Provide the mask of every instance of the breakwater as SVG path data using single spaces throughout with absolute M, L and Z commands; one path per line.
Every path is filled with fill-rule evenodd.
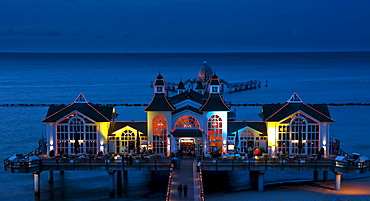
M 65 104 L 43 104 L 23 103 L 18 103 L 16 104 L 0 104 L 0 107 L 23 107 L 42 106 L 68 106 Z M 317 105 L 337 106 L 370 106 L 370 103 L 321 103 L 317 104 L 306 104 L 308 105 L 319 106 Z M 112 104 L 96 104 L 94 105 L 105 106 L 129 106 L 127 107 L 136 106 L 148 106 L 148 104 L 134 103 L 135 104 L 129 103 L 116 103 Z M 267 104 L 274 105 L 279 105 L 282 103 L 231 103 L 230 106 L 262 106 Z

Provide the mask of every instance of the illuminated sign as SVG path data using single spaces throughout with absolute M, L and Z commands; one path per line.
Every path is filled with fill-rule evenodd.
M 180 139 L 180 142 L 193 142 L 194 144 L 194 139 Z

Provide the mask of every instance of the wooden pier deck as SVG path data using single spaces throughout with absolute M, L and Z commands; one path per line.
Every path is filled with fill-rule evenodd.
M 171 165 L 169 159 L 164 159 L 156 160 L 152 159 L 148 160 L 133 160 L 131 163 L 123 160 L 96 160 L 92 159 L 82 160 L 62 160 L 47 158 L 49 159 L 44 159 L 29 161 L 4 161 L 4 170 L 8 172 L 15 173 L 29 173 L 40 172 L 48 170 L 55 170 L 78 171 L 106 171 L 129 170 L 137 170 L 160 171 L 169 171 Z
M 337 161 L 332 158 L 317 160 L 244 160 L 214 159 L 208 159 L 200 160 L 190 159 L 182 165 L 183 170 L 170 174 L 171 162 L 169 158 L 153 159 L 139 159 L 130 161 L 120 160 L 98 160 L 94 159 L 74 160 L 63 160 L 51 158 L 43 158 L 31 157 L 19 160 L 4 160 L 4 170 L 11 173 L 34 173 L 34 182 L 35 194 L 40 195 L 40 173 L 43 171 L 49 171 L 49 183 L 52 176 L 54 170 L 67 171 L 108 171 L 110 183 L 109 189 L 110 195 L 114 195 L 115 184 L 114 180 L 114 176 L 117 171 L 117 178 L 123 171 L 126 172 L 130 170 L 157 171 L 168 171 L 170 176 L 169 182 L 169 186 L 166 200 L 176 200 L 179 198 L 176 194 L 177 186 L 182 183 L 187 183 L 189 187 L 189 199 L 194 200 L 203 200 L 202 171 L 238 171 L 243 170 L 248 171 L 256 187 L 257 185 L 259 191 L 263 191 L 264 181 L 263 177 L 266 171 L 313 171 L 314 175 L 314 181 L 318 176 L 318 172 L 322 171 L 326 178 L 329 171 L 335 173 L 335 190 L 340 191 L 341 173 L 354 174 L 361 174 L 370 171 L 370 161 L 359 162 L 351 161 Z
M 202 161 L 202 171 L 232 171 L 236 170 L 259 171 L 326 171 L 339 172 L 353 174 L 359 174 L 364 173 L 370 171 L 370 161 L 352 163 L 348 162 L 336 161 L 332 159 L 312 160 L 222 160 L 208 159 Z

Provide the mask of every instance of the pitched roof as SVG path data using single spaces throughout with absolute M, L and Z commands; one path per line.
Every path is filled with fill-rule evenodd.
M 198 108 L 195 108 L 191 106 L 188 105 L 186 106 L 175 110 L 177 111 L 173 112 L 173 114 L 176 114 L 186 110 L 189 110 L 199 114 L 202 114 L 202 112 L 200 112 Z
M 204 87 L 201 81 L 198 81 L 196 88 L 196 89 L 201 90 L 205 89 L 204 88 Z
M 202 137 L 203 131 L 199 129 L 177 129 L 171 132 L 174 137 Z
M 216 93 L 218 94 L 210 94 L 207 100 L 204 104 L 199 110 L 202 111 L 230 111 L 230 109 L 225 103 L 223 100 L 223 99 L 220 94 Z
M 129 126 L 147 135 L 147 122 L 141 121 L 115 121 L 117 122 L 112 122 L 110 127 L 109 130 L 109 135 L 110 135 L 114 132 L 118 130 L 127 126 Z
M 203 95 L 203 94 L 197 92 L 191 89 L 189 90 L 184 92 L 176 95 L 172 97 L 169 98 L 170 102 L 173 104 L 175 104 L 183 101 L 188 99 L 191 100 L 192 100 L 198 103 L 203 104 L 203 99 L 202 101 Z
M 261 116 L 264 121 L 280 121 L 289 116 L 299 111 L 301 111 L 321 122 L 334 122 L 334 120 L 330 118 L 330 113 L 328 108 L 327 105 L 309 105 L 302 102 L 299 103 L 295 102 L 289 102 L 285 104 L 267 104 L 263 105 L 262 110 L 262 116 Z
M 185 86 L 183 82 L 182 83 L 182 79 L 178 84 L 177 90 L 178 89 L 185 89 Z
M 112 119 L 113 111 L 113 107 L 111 106 L 102 106 L 89 103 L 77 103 L 75 102 L 71 104 L 66 106 L 62 105 L 52 106 L 50 106 L 47 113 L 46 118 L 41 121 L 42 122 L 56 122 L 74 111 L 77 111 L 82 114 L 90 118 L 96 122 L 108 122 Z
M 229 121 L 228 126 L 228 133 L 232 133 L 243 128 L 247 127 L 247 126 L 256 130 L 262 133 L 262 137 L 263 136 L 267 135 L 266 123 L 262 121 Z
M 145 111 L 174 111 L 175 109 L 172 105 L 168 100 L 165 94 L 163 93 L 156 93 L 153 98 L 151 102 L 144 110 Z
M 221 85 L 220 80 L 219 80 L 217 75 L 215 73 L 212 77 L 210 84 L 211 85 Z

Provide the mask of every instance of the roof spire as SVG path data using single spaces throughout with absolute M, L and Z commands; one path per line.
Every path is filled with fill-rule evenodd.
M 157 77 L 157 79 L 163 79 L 163 76 L 161 74 L 161 69 L 159 69 L 159 73 Z
M 303 103 L 302 99 L 299 97 L 297 93 L 293 93 L 293 94 L 287 102 L 292 103 Z
M 87 99 L 86 98 L 83 94 L 84 93 L 80 93 L 76 99 L 75 99 L 73 103 L 88 103 Z

